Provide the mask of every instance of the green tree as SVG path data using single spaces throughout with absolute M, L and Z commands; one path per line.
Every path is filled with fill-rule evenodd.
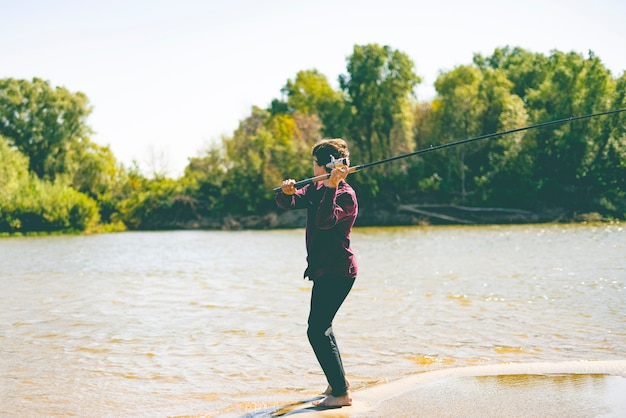
M 18 151 L 14 149 L 4 137 L 0 135 L 0 166 L 0 232 L 4 232 L 13 231 L 19 225 L 19 221 L 15 216 L 15 196 L 28 180 L 28 158 Z
M 440 75 L 435 84 L 438 94 L 433 104 L 434 133 L 437 137 L 438 142 L 450 142 L 523 126 L 527 119 L 522 100 L 512 92 L 513 86 L 503 70 L 471 65 L 463 65 Z M 494 179 L 500 172 L 509 170 L 507 166 L 519 154 L 521 135 L 513 135 L 474 142 L 449 149 L 432 159 L 432 169 L 442 181 L 439 186 L 453 195 L 458 195 L 461 202 L 466 202 L 471 196 L 473 202 L 480 203 L 499 193 Z
M 484 57 L 479 54 L 475 54 L 472 61 L 482 70 L 489 68 L 495 70 L 499 69 L 505 71 L 507 79 L 513 83 L 512 92 L 521 98 L 526 103 L 528 94 L 541 85 L 548 75 L 547 67 L 548 63 L 548 59 L 544 54 L 538 53 L 534 53 L 518 47 L 512 48 L 508 46 L 502 48 L 496 48 L 492 55 L 488 57 Z
M 509 197 L 508 188 L 497 187 L 493 180 L 510 170 L 509 164 L 514 164 L 520 152 L 523 133 L 516 133 L 475 142 L 470 148 L 472 152 L 468 157 L 467 164 L 472 177 L 471 182 L 471 187 L 475 188 L 477 193 L 474 202 L 481 203 L 496 198 L 504 192 L 505 196 Z M 523 101 L 517 94 L 513 93 L 513 84 L 507 77 L 505 71 L 498 69 L 481 69 L 482 79 L 478 92 L 478 100 L 481 113 L 479 117 L 480 135 L 522 127 L 527 124 L 528 117 Z
M 134 186 L 128 197 L 122 201 L 120 211 L 123 222 L 131 229 L 147 230 L 164 229 L 172 229 L 178 227 L 177 222 L 184 223 L 186 219 L 177 219 L 174 215 L 177 209 L 177 203 L 183 194 L 183 187 L 181 182 L 166 178 L 158 178 L 149 180 L 142 176 L 136 177 Z
M 480 115 L 483 110 L 484 103 L 479 103 L 478 94 L 482 76 L 479 70 L 472 66 L 459 66 L 451 71 L 440 75 L 434 84 L 438 94 L 434 105 L 437 130 L 434 132 L 442 143 L 450 142 L 479 135 L 480 131 Z M 466 165 L 465 158 L 467 146 L 463 145 L 446 151 L 445 156 L 448 163 L 443 178 L 447 179 L 451 188 L 446 188 L 451 191 L 458 188 L 451 186 L 458 181 L 460 188 L 461 199 L 464 200 L 467 194 L 466 187 Z
M 95 226 L 99 219 L 96 202 L 85 194 L 81 193 L 59 181 L 52 182 L 40 179 L 28 171 L 28 158 L 12 147 L 6 139 L 0 136 L 0 158 L 3 164 L 0 170 L 0 232 L 22 233 L 37 232 L 50 232 L 59 231 L 64 232 L 89 230 Z
M 70 184 L 77 190 L 86 194 L 98 202 L 102 222 L 111 222 L 114 214 L 118 211 L 118 203 L 125 197 L 126 183 L 128 179 L 128 173 L 118 163 L 109 147 L 103 147 L 90 141 L 86 141 L 76 148 L 73 160 L 76 164 Z
M 413 134 L 415 143 L 417 149 L 422 149 L 430 145 L 434 137 L 433 131 L 435 128 L 433 114 L 433 102 L 421 102 L 416 104 L 413 110 Z
M 356 154 L 363 159 L 373 160 L 391 156 L 399 151 L 413 148 L 410 126 L 405 123 L 406 119 L 411 117 L 410 111 L 415 87 L 422 79 L 415 73 L 413 61 L 404 53 L 387 46 L 371 44 L 363 46 L 355 46 L 352 54 L 347 60 L 347 74 L 339 77 L 340 86 L 346 95 L 351 116 L 347 138 L 355 145 Z M 397 129 L 397 139 L 395 143 L 392 134 Z
M 321 130 L 324 137 L 342 137 L 346 130 L 347 116 L 345 102 L 342 92 L 333 89 L 325 76 L 314 69 L 312 70 L 301 71 L 297 73 L 295 80 L 288 80 L 286 84 L 281 91 L 287 98 L 286 107 L 290 111 L 310 116 L 317 115 L 322 122 L 322 126 Z
M 0 134 L 4 135 L 18 149 L 29 157 L 29 169 L 41 178 L 52 180 L 62 174 L 72 174 L 73 152 L 80 143 L 87 140 L 91 131 L 84 121 L 91 112 L 87 98 L 83 93 L 73 93 L 62 87 L 52 88 L 49 83 L 36 77 L 31 81 L 7 78 L 0 80 Z
M 301 178 L 311 174 L 311 147 L 321 136 L 322 123 L 317 116 L 296 112 L 284 113 L 253 107 L 251 115 L 242 121 L 232 137 L 223 137 L 221 143 L 209 149 L 205 155 L 191 160 L 185 172 L 184 180 L 188 187 L 188 194 L 206 203 L 212 215 L 262 213 L 274 207 L 272 190 L 285 178 Z
M 578 207 L 588 207 L 586 202 L 592 202 L 595 187 L 593 178 L 590 174 L 598 153 L 607 139 L 608 131 L 602 129 L 606 122 L 603 118 L 594 118 L 546 128 L 528 134 L 527 138 L 532 138 L 528 152 L 532 152 L 534 164 L 533 174 L 542 199 L 552 205 L 559 205 L 567 208 Z M 564 53 L 556 51 L 549 57 L 548 76 L 528 97 L 529 113 L 534 121 L 543 121 L 603 111 L 608 109 L 611 95 L 614 90 L 614 83 L 609 72 L 592 53 L 587 60 L 580 53 Z
M 227 165 L 225 160 L 224 151 L 218 144 L 212 146 L 201 156 L 190 158 L 182 179 L 188 194 L 199 202 L 203 202 L 206 207 L 206 215 L 213 213 L 224 213 L 225 209 L 223 203 L 224 193 L 223 186 L 225 175 L 227 171 Z
M 596 202 L 600 211 L 622 219 L 626 218 L 626 113 L 618 113 L 606 119 L 604 125 L 607 134 L 603 136 L 604 141 L 599 144 L 591 172 L 598 190 L 596 197 Z M 612 97 L 613 109 L 626 109 L 626 71 L 617 79 L 615 89 Z

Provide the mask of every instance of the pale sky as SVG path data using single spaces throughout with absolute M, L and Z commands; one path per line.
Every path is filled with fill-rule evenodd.
M 231 135 L 253 106 L 267 107 L 273 98 L 281 98 L 280 89 L 301 70 L 317 69 L 338 89 L 337 77 L 346 71 L 346 60 L 355 46 L 376 43 L 402 51 L 412 59 L 423 82 L 417 89 L 418 100 L 431 100 L 435 93 L 433 85 L 439 72 L 470 63 L 475 52 L 490 56 L 496 47 L 516 46 L 547 55 L 553 50 L 582 53 L 586 58 L 590 49 L 617 78 L 626 70 L 626 2 L 622 0 L 515 0 L 431 0 L 324 0 L 308 1 L 286 0 L 118 0 L 96 1 L 72 0 L 0 0 L 0 78 L 30 79 L 38 77 L 74 92 L 86 93 L 94 109 L 87 122 L 96 133 L 90 138 L 96 143 L 110 146 L 117 159 L 128 166 L 134 159 L 146 170 L 155 158 L 165 160 L 171 176 L 181 175 L 189 157 L 195 157 L 223 135 Z

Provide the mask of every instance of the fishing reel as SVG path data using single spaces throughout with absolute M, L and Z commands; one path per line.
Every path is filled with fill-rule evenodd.
M 334 155 L 330 155 L 330 162 L 326 164 L 326 168 L 330 170 L 341 167 L 348 166 L 349 164 L 349 159 L 350 158 L 346 157 L 335 159 Z

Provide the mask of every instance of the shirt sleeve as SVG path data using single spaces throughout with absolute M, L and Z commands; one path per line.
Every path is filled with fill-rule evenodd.
M 277 192 L 275 199 L 277 206 L 284 209 L 299 209 L 306 208 L 306 202 L 305 195 L 309 185 L 308 185 L 303 188 L 295 191 L 297 192 L 293 195 L 287 195 L 281 192 Z

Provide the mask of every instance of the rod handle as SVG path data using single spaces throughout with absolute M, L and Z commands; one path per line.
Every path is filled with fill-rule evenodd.
M 330 176 L 330 174 L 326 174 L 318 176 L 312 178 L 301 180 L 295 183 L 294 185 L 296 189 L 299 189 L 309 184 L 328 179 Z M 277 188 L 273 188 L 274 192 L 280 192 L 282 189 L 282 187 L 275 187 Z
M 329 172 L 326 174 L 298 181 L 294 185 L 297 190 L 309 184 L 328 179 L 330 176 Z M 353 173 L 359 170 L 362 166 L 350 166 L 347 173 Z M 282 187 L 277 187 L 272 190 L 277 193 L 281 191 Z

